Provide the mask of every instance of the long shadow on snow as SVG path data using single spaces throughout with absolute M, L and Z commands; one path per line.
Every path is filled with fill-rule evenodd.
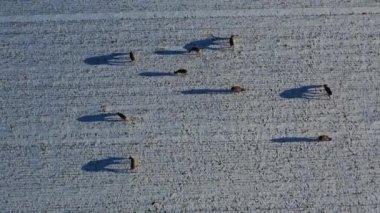
M 216 37 L 212 36 L 212 37 L 205 39 L 193 41 L 185 45 L 183 48 L 188 50 L 188 52 L 191 48 L 196 47 L 201 49 L 218 50 L 225 48 L 227 43 L 225 43 L 225 40 L 227 40 L 230 38 Z
M 314 99 L 320 99 L 327 96 L 320 90 L 316 88 L 321 88 L 321 85 L 311 85 L 309 86 L 304 86 L 297 88 L 289 89 L 284 91 L 279 95 L 283 98 L 291 99 L 295 98 Z
M 140 76 L 149 77 L 160 77 L 171 76 L 175 76 L 175 74 L 174 73 L 166 72 L 144 72 L 139 74 Z
M 126 158 L 118 157 L 110 157 L 105 159 L 99 160 L 91 161 L 82 166 L 82 170 L 90 172 L 106 172 L 123 173 L 128 171 L 128 169 L 110 168 L 107 167 L 114 165 L 123 164 L 123 162 L 120 162 Z
M 177 55 L 184 54 L 188 53 L 188 51 L 182 50 L 158 50 L 154 52 L 156 53 L 154 54 L 163 55 Z
M 272 142 L 281 143 L 298 142 L 317 142 L 318 140 L 318 138 L 316 137 L 283 137 L 279 138 L 276 138 L 272 139 Z
M 127 63 L 126 56 L 129 54 L 125 53 L 111 53 L 113 54 L 99 56 L 91 57 L 85 59 L 84 61 L 86 64 L 93 65 L 125 65 L 126 61 Z
M 115 113 L 103 113 L 101 114 L 91 115 L 87 115 L 79 117 L 77 120 L 83 122 L 99 122 L 103 121 L 112 122 L 116 122 L 121 121 L 117 114 Z
M 232 93 L 230 89 L 191 89 L 189 90 L 181 91 L 182 94 L 189 95 L 196 95 L 213 94 L 228 94 Z

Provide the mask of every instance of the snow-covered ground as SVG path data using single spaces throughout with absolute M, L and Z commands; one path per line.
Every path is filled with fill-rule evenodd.
M 111 1 L 53 1 L 0 1 L 0 208 L 2 212 L 87 211 L 106 211 L 139 212 L 154 211 L 177 212 L 241 211 L 245 212 L 276 211 L 380 212 L 380 206 L 380 4 L 378 0 L 339 0 L 303 1 L 258 0 L 220 1 L 215 0 Z M 238 83 L 248 91 L 233 95 L 223 91 Z M 135 157 L 139 165 L 135 173 L 129 170 L 129 156 Z M 329 142 L 316 142 L 313 138 L 325 133 L 334 139 Z M 334 91 L 331 99 L 326 96 L 320 84 L 327 84 Z M 188 76 L 172 76 L 172 72 L 182 67 L 188 70 Z M 202 55 L 188 54 L 186 49 L 195 46 L 202 48 Z M 239 34 L 236 46 L 230 49 L 227 37 Z M 118 121 L 116 111 L 128 115 L 128 121 Z M 137 61 L 131 64 L 128 53 L 136 50 Z

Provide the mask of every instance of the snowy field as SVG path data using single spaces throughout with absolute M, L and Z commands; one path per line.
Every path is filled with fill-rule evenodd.
M 192 1 L 168 0 L 158 1 L 136 0 L 131 1 L 69 0 L 0 1 L 0 212 L 148 212 L 220 212 L 224 211 L 255 212 L 380 212 L 380 0 L 324 0 L 312 1 L 296 0 L 289 3 L 280 0 Z M 224 92 L 237 83 L 248 90 L 237 94 Z M 129 170 L 129 156 L 135 157 L 139 165 L 135 172 Z M 318 142 L 313 139 L 322 134 L 330 135 L 334 140 L 327 142 Z M 202 48 L 202 55 L 190 54 L 186 50 L 194 46 Z M 188 69 L 188 76 L 173 76 L 173 72 L 181 68 Z M 334 92 L 329 99 L 320 84 L 327 84 Z M 235 47 L 231 48 L 227 39 L 233 34 L 238 35 Z M 133 64 L 128 57 L 131 50 L 136 51 L 137 61 Z M 119 120 L 115 112 L 127 114 L 128 121 Z

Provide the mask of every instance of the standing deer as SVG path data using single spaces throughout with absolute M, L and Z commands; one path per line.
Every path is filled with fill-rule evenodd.
M 231 35 L 231 37 L 229 39 L 229 43 L 232 48 L 235 44 L 235 39 L 236 35 Z
M 127 118 L 124 114 L 117 112 L 119 113 L 116 113 L 121 119 L 126 121 L 127 119 Z
M 131 156 L 129 157 L 130 161 L 130 170 L 133 171 L 137 168 L 137 161 Z
M 330 88 L 325 84 L 323 86 L 325 90 L 329 97 L 330 96 L 332 95 L 332 92 Z
M 187 70 L 185 69 L 180 69 L 176 71 L 175 70 L 174 74 L 180 74 L 184 75 L 187 74 Z
M 136 52 L 132 51 L 129 53 L 131 61 L 134 62 L 136 61 L 136 58 L 135 53 Z
M 332 139 L 332 138 L 326 135 L 320 135 L 318 138 L 319 141 L 331 141 Z
M 240 92 L 245 91 L 245 89 L 237 85 L 238 86 L 233 86 L 231 89 L 231 91 L 236 93 Z
M 201 49 L 197 47 L 193 47 L 187 52 L 191 53 L 194 52 L 199 55 L 200 53 L 201 55 Z

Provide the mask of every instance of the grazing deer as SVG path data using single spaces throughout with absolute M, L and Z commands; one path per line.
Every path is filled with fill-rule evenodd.
M 116 113 L 121 119 L 126 121 L 127 119 L 127 118 L 124 114 L 117 112 L 119 113 Z
M 136 58 L 135 53 L 136 52 L 132 51 L 129 53 L 131 61 L 134 62 L 136 61 Z
M 323 86 L 329 97 L 330 96 L 332 95 L 332 92 L 330 88 L 325 84 Z
M 190 53 L 194 52 L 199 55 L 201 53 L 201 49 L 197 47 L 193 47 L 188 51 Z
M 185 69 L 180 69 L 176 71 L 175 70 L 174 74 L 184 74 L 182 75 L 187 74 L 187 70 Z
M 333 139 L 329 137 L 330 136 L 324 135 L 320 135 L 318 138 L 319 141 L 330 141 Z
M 233 86 L 231 89 L 231 91 L 236 93 L 240 92 L 245 91 L 245 89 L 239 86 Z
M 129 158 L 130 160 L 130 170 L 133 171 L 137 168 L 137 162 L 134 158 L 130 156 Z

